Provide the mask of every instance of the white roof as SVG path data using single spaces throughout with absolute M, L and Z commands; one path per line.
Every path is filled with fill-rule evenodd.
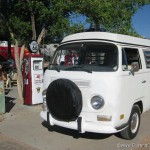
M 71 41 L 86 40 L 101 40 L 113 42 L 128 44 L 130 44 L 142 46 L 150 46 L 150 40 L 146 39 L 139 38 L 131 36 L 119 34 L 110 33 L 106 32 L 84 32 L 80 33 L 74 34 L 68 36 L 63 39 L 62 43 Z

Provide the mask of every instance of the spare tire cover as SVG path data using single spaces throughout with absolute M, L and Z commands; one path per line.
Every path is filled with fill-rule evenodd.
M 47 90 L 46 97 L 47 104 L 50 114 L 51 112 L 52 117 L 58 120 L 65 121 L 73 121 L 77 119 L 82 109 L 82 95 L 80 90 L 75 83 L 70 80 L 66 79 L 58 79 L 54 81 L 49 85 L 49 86 Z

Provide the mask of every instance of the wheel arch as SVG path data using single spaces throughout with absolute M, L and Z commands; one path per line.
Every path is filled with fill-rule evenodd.
M 134 103 L 132 109 L 131 114 L 129 119 L 127 128 L 126 128 L 120 132 L 121 137 L 124 139 L 130 140 L 136 137 L 137 134 L 139 130 L 141 117 L 140 116 L 140 115 L 143 110 L 142 111 L 143 107 L 142 105 L 143 105 L 141 101 Z M 136 120 L 135 118 L 136 116 Z
M 143 113 L 143 102 L 141 101 L 137 101 L 139 102 L 134 103 L 134 105 L 138 105 L 138 106 L 140 109 L 141 113 Z

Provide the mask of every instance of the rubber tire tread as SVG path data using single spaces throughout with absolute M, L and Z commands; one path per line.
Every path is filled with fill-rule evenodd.
M 132 109 L 131 114 L 129 120 L 128 127 L 124 129 L 124 130 L 120 132 L 121 137 L 124 139 L 130 140 L 136 137 L 137 134 L 140 126 L 141 114 L 141 113 L 140 109 L 138 105 L 134 105 Z M 134 112 L 137 112 L 139 116 L 139 123 L 137 131 L 134 133 L 131 132 L 130 127 L 130 126 L 132 115 Z

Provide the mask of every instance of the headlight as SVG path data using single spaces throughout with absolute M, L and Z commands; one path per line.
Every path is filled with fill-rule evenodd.
M 104 105 L 104 99 L 102 97 L 98 96 L 94 96 L 93 98 L 92 96 L 91 103 L 92 107 L 97 110 L 98 109 L 102 108 Z
M 42 92 L 43 102 L 47 103 L 46 102 L 46 95 L 47 89 Z

